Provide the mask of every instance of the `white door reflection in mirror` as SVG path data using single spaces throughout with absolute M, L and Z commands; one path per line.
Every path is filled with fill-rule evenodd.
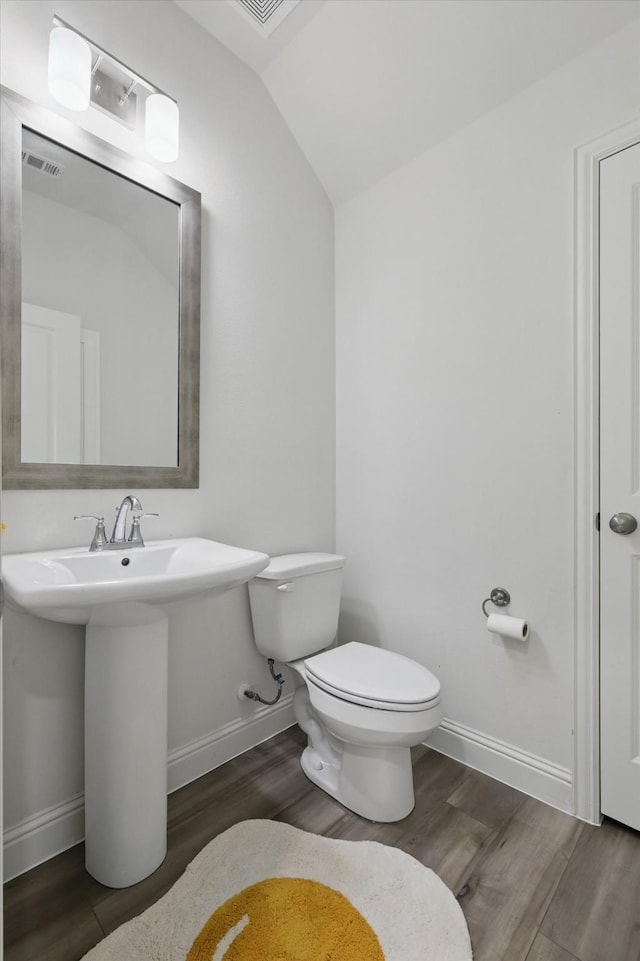
M 21 372 L 22 386 L 21 437 L 22 457 L 25 462 L 48 463 L 99 464 L 100 448 L 100 336 L 98 332 L 83 329 L 77 316 L 22 302 L 22 339 Z

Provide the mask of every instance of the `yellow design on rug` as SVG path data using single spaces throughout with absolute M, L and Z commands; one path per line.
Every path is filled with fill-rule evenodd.
M 364 918 L 342 894 L 325 885 L 308 879 L 292 878 L 269 878 L 243 890 L 227 901 L 214 912 L 194 942 L 185 961 L 255 961 L 261 957 L 278 961 L 316 961 L 320 958 L 330 958 L 334 961 L 385 961 L 377 936 Z

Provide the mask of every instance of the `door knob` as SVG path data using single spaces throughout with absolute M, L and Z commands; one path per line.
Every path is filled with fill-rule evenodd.
M 613 515 L 609 522 L 609 527 L 614 533 L 626 535 L 633 533 L 638 526 L 636 518 L 632 514 L 621 512 Z

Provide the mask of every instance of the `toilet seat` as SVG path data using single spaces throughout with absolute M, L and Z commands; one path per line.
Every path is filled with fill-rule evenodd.
M 357 642 L 351 642 L 304 660 L 305 674 L 307 682 L 339 699 L 355 704 L 387 711 L 412 712 L 424 711 L 439 703 L 440 685 L 436 677 L 420 664 L 400 654 Z

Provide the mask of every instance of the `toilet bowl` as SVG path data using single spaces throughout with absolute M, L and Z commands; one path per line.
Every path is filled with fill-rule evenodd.
M 352 811 L 373 821 L 397 821 L 408 815 L 415 804 L 410 748 L 424 741 L 441 720 L 440 686 L 436 677 L 422 665 L 399 654 L 355 641 L 332 648 L 337 628 L 341 575 L 344 557 L 328 554 L 295 554 L 272 558 L 270 565 L 248 584 L 256 645 L 263 654 L 289 666 L 295 671 L 294 714 L 309 740 L 300 761 L 307 778 Z

